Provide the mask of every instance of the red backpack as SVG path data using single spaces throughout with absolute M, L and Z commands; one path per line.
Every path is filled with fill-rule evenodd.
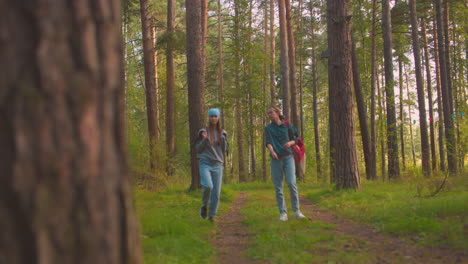
M 293 146 L 292 146 L 295 163 L 299 163 L 299 162 L 303 161 L 305 153 L 305 146 L 302 139 L 299 137 L 297 137 L 297 144 L 296 144 Z M 286 120 L 285 123 L 286 127 L 288 127 L 288 129 L 289 137 L 292 138 L 291 132 L 289 129 L 289 120 Z

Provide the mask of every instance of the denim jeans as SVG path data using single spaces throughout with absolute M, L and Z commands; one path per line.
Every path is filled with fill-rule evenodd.
M 223 164 L 218 162 L 209 161 L 202 159 L 200 159 L 199 167 L 200 171 L 200 177 L 202 188 L 202 207 L 209 207 L 209 216 L 215 218 L 218 207 L 222 182 L 223 168 Z M 209 201 L 209 206 L 207 205 Z
M 295 165 L 293 155 L 289 155 L 282 157 L 278 161 L 272 158 L 270 163 L 271 167 L 271 171 L 272 179 L 275 189 L 276 197 L 278 208 L 280 213 L 287 212 L 283 191 L 283 175 L 284 175 L 289 188 L 292 207 L 292 209 L 295 213 L 299 209 L 299 205 L 298 192 L 296 182 L 295 169 Z

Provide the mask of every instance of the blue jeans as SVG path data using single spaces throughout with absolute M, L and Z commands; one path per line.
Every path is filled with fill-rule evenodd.
M 295 169 L 295 165 L 293 155 L 289 155 L 282 157 L 278 161 L 272 158 L 270 163 L 271 167 L 272 180 L 274 184 L 278 208 L 280 213 L 286 213 L 287 211 L 283 191 L 283 175 L 285 175 L 286 181 L 289 187 L 292 209 L 295 213 L 299 208 L 299 203 L 298 192 L 296 182 Z
M 207 207 L 209 202 L 209 216 L 215 218 L 218 207 L 222 182 L 223 168 L 223 164 L 218 162 L 209 161 L 202 159 L 200 159 L 199 167 L 200 171 L 200 177 L 202 188 L 202 207 Z

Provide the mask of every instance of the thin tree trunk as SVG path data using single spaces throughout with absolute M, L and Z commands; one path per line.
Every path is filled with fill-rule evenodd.
M 445 45 L 444 44 L 445 49 L 445 55 L 446 71 L 447 77 L 448 97 L 450 106 L 452 113 L 454 108 L 453 97 L 453 92 L 452 77 L 451 79 L 452 74 L 450 58 L 450 50 L 449 27 L 449 9 L 448 0 L 443 0 L 443 6 L 444 4 L 442 17 L 443 21 L 442 23 L 443 27 L 443 30 Z
M 313 101 L 314 135 L 315 144 L 316 160 L 316 165 L 317 175 L 318 179 L 321 179 L 322 175 L 321 163 L 320 140 L 319 128 L 318 119 L 318 115 L 317 92 L 318 88 L 317 79 L 317 61 L 316 52 L 315 35 L 314 28 L 311 29 L 312 55 L 312 75 Z M 311 11 L 312 14 L 312 8 Z
M 121 24 L 120 1 L 103 0 L 97 5 L 86 5 L 74 0 L 67 4 L 39 2 L 13 2 L 0 4 L 3 15 L 0 31 L 2 35 L 0 90 L 0 172 L 0 262 L 9 264 L 22 263 L 81 263 L 85 264 L 98 263 L 142 263 L 138 225 L 131 199 L 132 190 L 129 184 L 123 113 L 124 77 Z
M 373 166 L 373 170 L 377 172 L 377 159 L 376 152 L 377 154 L 376 145 L 376 138 L 375 115 L 375 106 L 376 104 L 375 99 L 376 73 L 376 51 L 375 34 L 376 12 L 376 0 L 372 0 L 372 18 L 371 41 L 371 93 L 370 97 L 371 103 L 370 119 L 371 129 L 370 127 L 371 135 L 371 144 L 370 142 L 371 150 L 371 166 Z M 373 178 L 367 178 L 371 180 L 375 180 L 377 178 L 371 179 Z M 374 174 L 377 176 L 377 173 Z
M 194 190 L 200 188 L 200 183 L 199 166 L 194 146 L 198 137 L 197 133 L 204 123 L 203 98 L 204 75 L 202 44 L 202 13 L 201 0 L 186 0 L 186 23 L 187 45 L 187 72 L 188 94 L 189 120 L 190 141 L 191 145 L 190 151 L 191 155 L 191 172 L 192 178 L 190 190 Z
M 412 41 L 413 51 L 415 63 L 416 79 L 417 93 L 419 112 L 420 135 L 421 147 L 421 153 L 423 173 L 427 177 L 431 177 L 430 152 L 427 127 L 426 109 L 425 106 L 424 86 L 422 74 L 421 69 L 421 57 L 419 43 L 418 32 L 417 17 L 416 4 L 416 0 L 409 0 L 410 6 L 410 16 L 412 32 Z
M 352 48 L 350 12 L 350 0 L 327 0 L 327 18 L 328 48 L 330 52 L 330 56 L 328 61 L 329 79 L 329 90 L 330 134 L 331 158 L 333 161 L 332 173 L 336 182 L 336 189 L 360 189 L 360 183 L 356 147 L 353 108 L 352 83 Z
M 446 171 L 445 162 L 444 140 L 445 136 L 444 130 L 443 111 L 441 83 L 439 62 L 438 43 L 438 38 L 436 20 L 435 18 L 433 21 L 433 28 L 434 50 L 434 57 L 436 72 L 437 101 L 438 109 L 438 126 L 439 130 L 438 141 L 439 146 L 440 166 L 440 171 Z
M 166 171 L 167 171 L 168 176 L 172 176 L 174 172 L 175 144 L 175 71 L 173 45 L 174 24 L 175 20 L 175 8 L 176 0 L 168 0 L 167 9 L 167 33 L 169 36 L 169 40 L 167 44 L 166 51 L 166 148 L 168 159 Z
M 401 143 L 402 163 L 402 170 L 405 171 L 406 169 L 405 149 L 404 138 L 404 126 L 405 122 L 404 117 L 404 108 L 403 110 L 404 103 L 403 82 L 403 71 L 402 60 L 401 56 L 398 56 L 399 74 L 399 83 L 400 111 L 400 123 L 401 121 L 400 128 L 400 137 Z
M 159 101 L 159 96 L 158 73 L 157 68 L 158 64 L 158 60 L 157 55 L 158 57 L 157 46 L 157 36 L 156 27 L 152 25 L 152 34 L 153 54 L 154 76 L 155 98 L 155 107 L 154 107 L 156 122 L 156 141 L 159 142 L 161 133 L 160 122 L 159 105 L 160 99 Z
M 353 36 L 351 33 L 352 47 L 352 67 L 353 81 L 356 100 L 358 110 L 359 120 L 360 127 L 365 161 L 365 165 L 367 178 L 375 178 L 376 170 L 372 171 L 373 168 L 371 164 L 371 154 L 370 141 L 367 122 L 367 117 L 366 108 L 362 91 L 362 89 L 359 68 L 357 59 L 356 54 L 356 50 Z
M 408 104 L 408 113 L 410 120 L 410 140 L 412 153 L 413 167 L 416 167 L 416 160 L 414 144 L 413 131 L 412 126 L 413 128 L 413 122 L 411 108 L 411 104 Z M 409 88 L 409 80 L 407 71 L 405 71 L 405 77 L 406 85 L 408 100 L 409 101 L 411 100 Z
M 423 43 L 425 63 L 428 95 L 429 105 L 429 116 L 430 138 L 431 155 L 432 165 L 432 170 L 436 170 L 437 166 L 436 150 L 435 143 L 434 119 L 432 88 L 432 84 L 429 58 L 428 45 L 426 31 L 426 26 L 425 19 L 423 16 L 421 19 L 421 28 L 423 36 Z
M 303 6 L 303 0 L 299 0 L 299 17 L 298 15 L 299 23 L 298 32 L 300 33 L 299 38 L 299 48 L 300 52 L 299 57 L 299 93 L 300 103 L 299 107 L 300 113 L 300 137 L 304 139 L 304 119 L 303 98 L 303 46 L 303 39 L 302 34 L 303 30 L 302 19 L 303 14 L 302 10 Z
M 267 95 L 266 90 L 268 78 L 267 73 L 267 58 L 264 57 L 262 67 L 262 83 L 263 101 L 262 99 L 263 105 L 263 110 L 267 110 Z M 264 31 L 263 46 L 265 53 L 268 53 L 268 26 L 269 22 L 268 17 L 269 6 L 265 1 L 264 8 Z M 265 138 L 262 132 L 262 148 L 261 146 L 262 152 L 262 179 L 265 183 L 267 180 L 266 156 L 266 152 L 265 143 Z M 266 119 L 265 115 L 262 115 L 262 127 L 266 127 Z
M 154 67 L 152 53 L 153 48 L 151 38 L 151 20 L 150 15 L 148 11 L 148 0 L 140 0 L 140 6 L 141 20 L 143 40 L 143 53 L 145 74 L 145 92 L 146 98 L 147 120 L 148 124 L 149 146 L 150 167 L 152 172 L 154 172 L 156 168 L 156 160 L 155 145 L 157 144 L 156 139 L 156 125 L 155 104 L 154 106 L 156 96 L 154 82 Z
M 276 59 L 275 61 L 276 52 L 275 43 L 276 45 L 275 36 L 275 28 L 274 19 L 275 21 L 274 2 L 276 0 L 270 0 L 270 88 L 271 104 L 276 106 L 277 102 L 276 86 L 275 73 L 275 69 Z
M 222 118 L 221 120 L 223 129 L 224 127 L 225 129 L 225 122 L 224 99 L 224 71 L 223 48 L 223 38 L 222 34 L 223 30 L 222 26 L 221 7 L 222 7 L 221 2 L 221 0 L 218 0 L 217 5 L 218 3 L 218 10 L 217 8 L 218 18 L 218 53 L 219 57 L 218 64 L 218 78 L 219 82 L 218 93 L 218 99 L 221 105 L 221 114 Z
M 382 85 L 381 85 L 377 77 L 377 91 L 378 95 L 379 113 L 380 133 L 381 164 L 381 172 L 383 181 L 385 181 L 386 175 L 386 164 L 385 160 L 386 160 L 385 138 L 385 126 L 386 122 L 384 122 L 384 114 L 385 104 L 383 92 L 381 88 L 381 86 L 384 86 L 383 81 L 382 79 Z
M 249 116 L 249 142 L 248 147 L 249 145 L 250 159 L 250 169 L 251 175 L 250 179 L 255 180 L 256 178 L 256 164 L 255 141 L 255 124 L 254 117 L 252 93 L 253 85 L 252 74 L 253 76 L 253 60 L 252 49 L 249 49 L 248 56 L 248 64 L 246 64 L 248 67 L 248 73 L 247 77 L 248 83 L 248 104 L 249 108 L 248 112 Z M 251 43 L 253 29 L 252 28 L 252 14 L 253 2 L 250 2 L 249 7 L 249 32 L 248 43 Z
M 389 4 L 389 0 L 382 0 L 382 25 L 384 49 L 385 82 L 387 118 L 387 137 L 388 151 L 387 149 L 388 157 L 388 173 L 389 179 L 399 178 L 400 174 L 398 152 L 396 115 L 395 110 L 394 85 L 392 53 L 392 37 L 390 9 Z
M 288 40 L 287 31 L 287 27 L 285 5 L 285 0 L 278 0 L 279 17 L 280 31 L 280 38 L 281 60 L 281 79 L 282 101 L 282 105 L 283 115 L 288 119 L 290 116 L 290 102 L 289 89 L 290 83 L 289 76 L 290 78 L 289 67 Z
M 290 0 L 284 0 L 285 5 L 286 19 L 287 40 L 288 46 L 289 75 L 290 87 L 290 98 L 291 102 L 290 109 L 290 117 L 293 123 L 299 131 L 301 127 L 298 106 L 298 100 L 296 78 L 296 56 L 294 35 L 291 16 L 291 11 Z
M 442 19 L 441 0 L 436 0 L 436 16 L 438 35 L 439 66 L 440 66 L 441 81 L 442 99 L 444 116 L 445 134 L 447 154 L 448 168 L 451 175 L 457 175 L 457 160 L 455 151 L 456 147 L 455 136 L 452 116 L 453 112 L 451 101 L 451 92 L 448 77 L 449 79 L 448 71 L 451 70 L 447 67 L 448 65 L 446 51 L 447 50 L 445 46 L 443 29 L 444 27 Z

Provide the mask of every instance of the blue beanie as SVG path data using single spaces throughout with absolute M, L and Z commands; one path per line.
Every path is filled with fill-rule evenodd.
M 220 110 L 217 108 L 211 108 L 208 113 L 209 118 L 210 117 L 214 115 L 219 116 L 217 117 L 221 117 L 220 114 L 221 116 Z

